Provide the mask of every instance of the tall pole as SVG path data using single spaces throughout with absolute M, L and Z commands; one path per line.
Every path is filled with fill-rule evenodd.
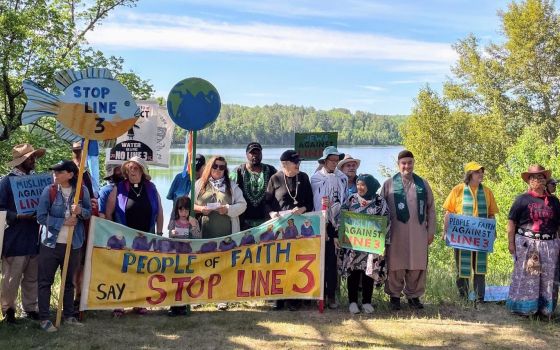
M 191 131 L 192 135 L 192 141 L 191 143 L 192 147 L 190 151 L 191 151 L 191 170 L 190 174 L 191 178 L 191 202 L 190 215 L 191 217 L 195 217 L 194 207 L 194 203 L 196 199 L 195 196 L 196 169 L 196 145 L 197 131 Z

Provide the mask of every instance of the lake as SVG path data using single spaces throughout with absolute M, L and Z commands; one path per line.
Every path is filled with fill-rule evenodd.
M 382 168 L 389 168 L 391 173 L 395 173 L 397 156 L 403 148 L 402 146 L 340 146 L 338 151 L 350 154 L 354 158 L 361 159 L 361 164 L 357 173 L 367 173 L 371 174 L 382 183 L 386 178 L 383 174 Z M 171 149 L 170 156 L 170 164 L 169 168 L 156 167 L 154 166 L 150 167 L 150 174 L 161 196 L 164 209 L 164 232 L 167 232 L 166 228 L 172 211 L 172 202 L 165 199 L 169 188 L 176 174 L 182 171 L 184 165 L 185 155 L 185 148 Z M 229 147 L 231 148 L 202 146 L 197 148 L 197 153 L 203 154 L 207 158 L 207 162 L 212 155 L 221 155 L 226 158 L 230 172 L 238 166 L 246 161 L 245 152 L 245 147 Z M 281 154 L 291 146 L 281 147 L 264 147 L 263 152 L 263 163 L 271 164 L 279 170 L 280 164 L 279 159 Z M 299 169 L 311 176 L 316 170 L 318 163 L 315 161 L 303 161 Z

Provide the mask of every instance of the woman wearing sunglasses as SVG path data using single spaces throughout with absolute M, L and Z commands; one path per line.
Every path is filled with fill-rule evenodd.
M 214 156 L 204 169 L 200 179 L 195 183 L 195 190 L 196 196 L 194 208 L 195 212 L 202 215 L 201 226 L 202 238 L 206 239 L 222 237 L 240 231 L 239 217 L 245 210 L 247 205 L 242 192 L 236 183 L 230 181 L 227 163 L 224 157 L 220 156 Z

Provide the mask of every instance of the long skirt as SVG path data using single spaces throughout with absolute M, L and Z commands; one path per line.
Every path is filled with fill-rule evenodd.
M 560 239 L 546 240 L 537 240 L 519 235 L 515 235 L 515 244 L 516 250 L 515 255 L 514 270 L 512 276 L 512 280 L 506 305 L 507 309 L 514 313 L 524 315 L 531 315 L 539 312 L 545 316 L 550 316 L 554 311 L 556 307 L 558 294 L 558 263 L 560 248 Z

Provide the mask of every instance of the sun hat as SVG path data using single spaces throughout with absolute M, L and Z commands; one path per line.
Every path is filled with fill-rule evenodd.
M 464 171 L 465 173 L 471 171 L 477 171 L 481 169 L 484 170 L 484 167 L 478 163 L 474 161 L 467 163 L 464 167 Z
M 318 160 L 319 163 L 324 163 L 325 160 L 331 155 L 335 155 L 339 156 L 339 160 L 342 160 L 345 156 L 345 154 L 338 151 L 338 149 L 334 146 L 327 146 L 323 151 L 323 156 L 320 158 Z
M 353 162 L 357 163 L 356 169 L 357 167 L 358 169 L 361 163 L 361 160 L 356 158 L 353 158 L 350 154 L 346 154 L 344 157 L 344 159 L 340 161 L 337 165 L 337 168 L 340 170 L 344 165 L 348 163 Z
M 28 143 L 22 143 L 24 144 L 19 144 L 13 147 L 12 152 L 12 160 L 6 164 L 10 167 L 16 167 L 24 162 L 30 157 L 34 155 L 38 158 L 43 157 L 46 151 L 44 148 L 34 149 L 32 145 Z
M 127 174 L 127 170 L 126 169 L 129 163 L 133 162 L 135 163 L 142 168 L 142 171 L 144 175 L 147 180 L 151 180 L 151 176 L 149 175 L 149 171 L 148 166 L 145 160 L 137 156 L 134 156 L 128 160 L 123 163 L 121 167 L 122 171 L 123 174 Z
M 521 174 L 521 178 L 527 183 L 529 182 L 530 175 L 543 174 L 547 180 L 551 177 L 551 170 L 547 170 L 542 166 L 538 164 L 534 164 L 529 166 L 527 171 Z

